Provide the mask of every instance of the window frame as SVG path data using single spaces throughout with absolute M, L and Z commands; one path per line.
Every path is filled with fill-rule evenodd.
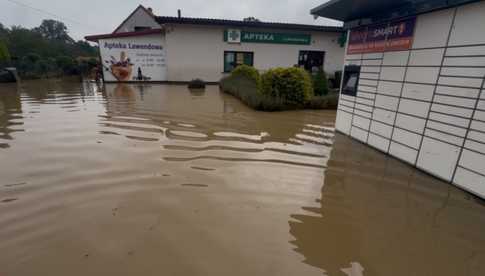
M 235 66 L 230 70 L 229 71 L 226 67 L 226 55 L 230 53 L 233 53 L 236 59 L 236 55 L 239 53 L 246 54 L 250 54 L 251 58 L 251 64 L 247 64 L 247 65 L 252 66 L 254 66 L 254 52 L 252 51 L 239 51 L 229 50 L 225 50 L 223 54 L 223 73 L 229 73 L 237 67 L 237 65 Z

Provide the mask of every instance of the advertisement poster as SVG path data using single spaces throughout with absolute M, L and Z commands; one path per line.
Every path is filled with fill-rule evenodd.
M 143 36 L 119 38 L 99 39 L 99 45 L 103 68 L 103 72 L 104 80 L 114 82 L 141 81 L 166 81 L 166 56 L 163 37 L 159 35 L 148 35 Z
M 353 29 L 350 33 L 347 54 L 373 53 L 375 52 L 394 51 L 407 50 L 411 48 L 412 45 L 416 18 L 411 18 L 405 20 L 366 27 Z

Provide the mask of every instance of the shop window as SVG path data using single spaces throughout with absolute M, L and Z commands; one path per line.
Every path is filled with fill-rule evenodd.
M 347 65 L 349 66 L 345 66 L 343 78 L 343 83 L 342 90 L 341 94 L 352 96 L 356 96 L 357 92 L 357 90 L 360 74 L 360 66 L 352 65 Z
M 310 72 L 314 72 L 319 70 L 323 70 L 324 68 L 325 52 L 323 51 L 299 51 L 298 64 L 299 67 L 301 67 Z
M 152 27 L 142 26 L 135 26 L 134 29 L 134 31 L 139 31 L 150 30 L 151 28 Z
M 230 72 L 239 65 L 245 64 L 246 65 L 253 66 L 253 56 L 254 56 L 253 52 L 245 52 L 229 51 L 225 51 L 224 54 L 224 72 Z

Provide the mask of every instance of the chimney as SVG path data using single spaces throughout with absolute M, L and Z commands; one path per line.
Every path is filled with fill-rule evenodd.
M 148 7 L 147 9 L 150 14 L 153 15 L 153 11 L 151 7 Z
M 178 18 L 181 18 L 181 10 L 179 9 L 178 8 L 177 13 Z

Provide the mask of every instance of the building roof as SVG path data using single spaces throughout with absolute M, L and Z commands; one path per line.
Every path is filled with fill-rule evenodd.
M 143 35 L 155 34 L 159 34 L 163 32 L 163 30 L 161 29 L 147 29 L 149 30 L 144 30 L 131 32 L 115 33 L 104 34 L 85 36 L 86 40 L 95 42 L 99 40 L 99 39 L 114 38 L 127 37 Z
M 370 22 L 413 16 L 419 14 L 452 7 L 472 2 L 480 1 L 478 0 L 331 0 L 311 10 L 310 13 L 314 15 L 347 22 L 366 19 Z
M 174 24 L 183 24 L 206 25 L 222 26 L 233 27 L 241 27 L 264 28 L 277 29 L 298 30 L 313 31 L 336 32 L 342 32 L 344 28 L 336 26 L 308 25 L 303 24 L 285 23 L 270 22 L 254 21 L 232 20 L 223 19 L 201 18 L 181 17 L 159 16 L 155 16 L 155 19 L 160 25 L 169 23 Z

